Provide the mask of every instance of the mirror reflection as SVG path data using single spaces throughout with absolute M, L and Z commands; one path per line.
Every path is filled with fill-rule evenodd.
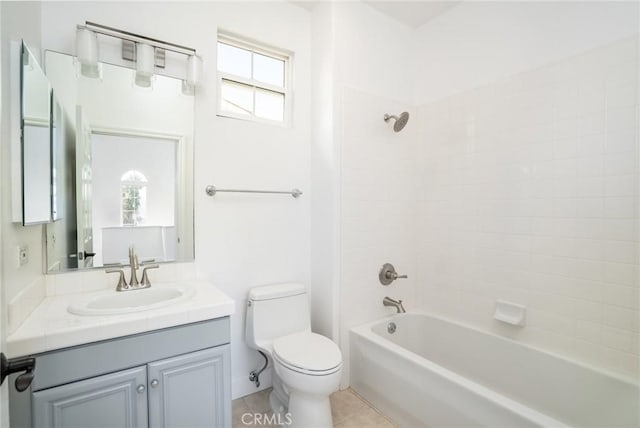
M 48 51 L 45 55 L 45 67 L 64 118 L 75 130 L 74 138 L 61 137 L 66 148 L 56 147 L 55 174 L 60 187 L 55 191 L 56 199 L 65 192 L 64 201 L 73 200 L 72 204 L 59 203 L 59 209 L 66 214 L 57 216 L 57 221 L 47 225 L 47 270 L 53 271 L 128 263 L 128 248 L 133 245 L 140 260 L 179 261 L 193 260 L 193 199 L 192 154 L 194 97 L 182 94 L 182 80 L 156 75 L 150 88 L 140 88 L 134 84 L 135 72 L 129 68 L 102 63 L 99 79 L 87 78 L 78 74 L 78 65 L 72 56 Z
M 50 108 L 51 90 L 49 83 L 44 73 L 39 66 L 35 57 L 23 43 L 22 50 L 21 86 L 22 140 L 22 183 L 23 225 L 45 223 L 51 220 L 52 205 L 51 194 L 52 179 L 51 168 L 51 112 Z

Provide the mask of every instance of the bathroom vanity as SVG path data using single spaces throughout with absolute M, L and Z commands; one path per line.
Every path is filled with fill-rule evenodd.
M 194 283 L 189 286 L 194 289 L 189 299 L 167 307 L 110 316 L 78 316 L 68 312 L 68 307 L 86 300 L 88 294 L 48 297 L 8 341 L 11 356 L 33 355 L 36 360 L 33 383 L 23 392 L 17 391 L 14 381 L 17 374 L 9 377 L 11 426 L 15 428 L 28 427 L 108 426 L 113 427 L 168 427 L 191 426 L 224 427 L 231 425 L 230 356 L 230 315 L 234 309 L 233 301 L 208 283 Z M 39 326 L 41 334 L 34 334 Z M 25 353 L 29 348 L 35 352 Z
M 9 318 L 13 321 L 5 352 L 10 359 L 35 358 L 35 369 L 9 376 L 11 427 L 226 427 L 231 425 L 230 358 L 230 318 L 236 307 L 231 299 L 207 282 L 182 280 L 181 268 L 166 263 L 159 267 L 154 262 L 188 262 L 194 260 L 193 188 L 194 90 L 182 91 L 183 78 L 155 75 L 154 91 L 139 91 L 132 86 L 132 61 L 117 55 L 115 63 L 101 62 L 98 86 L 96 75 L 87 75 L 74 56 L 47 50 L 42 57 L 45 67 L 39 67 L 39 58 L 22 43 L 11 46 L 13 70 L 21 82 L 15 96 L 21 103 L 13 114 L 20 131 L 12 141 L 12 154 L 19 154 L 18 162 L 12 162 L 12 177 L 20 177 L 12 190 L 12 220 L 25 226 L 45 224 L 44 273 L 85 270 L 78 274 L 66 274 L 36 282 L 9 303 Z M 133 285 L 139 259 L 132 257 L 134 245 L 145 268 L 141 272 L 144 287 L 149 284 L 145 269 L 159 268 L 154 277 L 180 279 L 178 283 L 155 283 L 149 289 L 115 292 L 116 282 L 105 288 L 105 273 L 87 268 L 125 264 L 128 248 Z M 81 33 L 93 40 L 97 36 L 83 27 Z M 126 290 L 122 273 L 117 289 Z M 21 376 L 20 391 L 15 382 Z M 196 57 L 193 48 L 187 56 Z

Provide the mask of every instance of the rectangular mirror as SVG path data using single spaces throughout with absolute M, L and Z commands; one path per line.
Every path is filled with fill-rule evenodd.
M 55 221 L 47 226 L 47 272 L 128 263 L 128 249 L 132 244 L 140 260 L 154 259 L 159 262 L 184 261 L 193 260 L 193 131 L 194 97 L 182 94 L 182 80 L 156 75 L 151 88 L 142 88 L 135 85 L 135 71 L 123 66 L 100 63 L 100 78 L 88 78 L 81 75 L 76 60 L 70 55 L 47 51 L 45 55 L 45 67 L 55 95 L 55 129 L 57 133 L 54 168 Z M 74 131 L 58 130 L 58 124 Z
M 50 222 L 52 218 L 52 196 L 51 118 L 51 88 L 45 75 L 32 52 L 23 42 L 21 50 L 22 63 L 21 72 L 21 130 L 22 135 L 21 144 L 22 200 L 22 225 L 30 225 Z

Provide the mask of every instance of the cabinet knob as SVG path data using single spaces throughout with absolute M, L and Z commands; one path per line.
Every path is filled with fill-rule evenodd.
M 159 381 L 157 379 L 153 379 L 150 384 L 152 388 L 156 388 L 159 384 Z
M 137 388 L 137 392 L 140 393 L 140 394 L 145 392 L 146 388 L 145 386 L 141 384 Z

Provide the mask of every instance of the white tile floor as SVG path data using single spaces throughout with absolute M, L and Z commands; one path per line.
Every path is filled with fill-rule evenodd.
M 349 388 L 343 391 L 338 391 L 330 396 L 334 428 L 392 428 L 396 426 L 368 403 Z M 276 420 L 269 407 L 268 397 L 271 389 L 267 389 L 233 401 L 233 428 L 252 426 L 256 428 L 277 427 L 272 423 Z

